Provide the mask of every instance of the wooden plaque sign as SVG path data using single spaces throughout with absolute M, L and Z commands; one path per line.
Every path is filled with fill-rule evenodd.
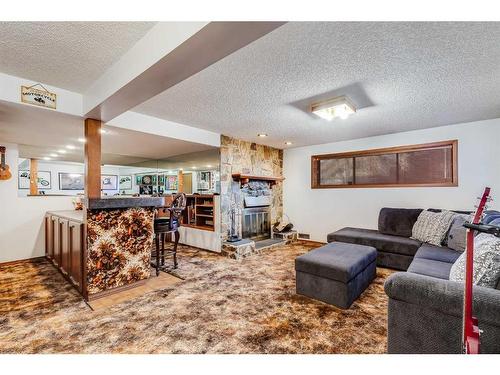
M 28 87 L 24 86 L 21 86 L 21 101 L 24 103 L 40 106 L 52 109 L 56 109 L 56 94 L 48 91 L 40 85 L 44 89 L 38 89 L 33 86 Z

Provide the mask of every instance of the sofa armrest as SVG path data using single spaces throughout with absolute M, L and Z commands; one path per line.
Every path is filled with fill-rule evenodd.
M 392 299 L 405 302 L 438 311 L 444 314 L 458 317 L 462 317 L 463 313 L 463 303 L 464 287 L 462 283 L 439 279 L 427 276 L 405 272 L 399 272 L 390 276 L 386 281 L 384 287 L 386 294 Z M 473 290 L 473 295 L 474 299 L 473 310 L 480 323 L 500 326 L 500 290 L 475 286 Z

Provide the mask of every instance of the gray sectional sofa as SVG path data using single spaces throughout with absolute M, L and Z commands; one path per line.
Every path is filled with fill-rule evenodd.
M 356 228 L 344 228 L 328 235 L 328 242 L 338 241 L 376 247 L 377 251 L 377 265 L 404 271 L 393 274 L 386 280 L 385 291 L 389 298 L 388 319 L 388 353 L 461 353 L 463 284 L 448 280 L 452 264 L 456 261 L 460 253 L 445 246 L 433 246 L 410 238 L 412 228 L 422 210 L 382 208 L 379 217 L 379 230 L 372 230 Z M 496 289 L 474 286 L 474 311 L 478 319 L 480 329 L 484 331 L 481 336 L 481 353 L 500 353 L 500 279 Z

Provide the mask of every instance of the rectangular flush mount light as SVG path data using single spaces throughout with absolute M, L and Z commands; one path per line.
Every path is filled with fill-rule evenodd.
M 337 117 L 345 119 L 350 115 L 356 112 L 356 108 L 346 96 L 342 96 L 316 103 L 311 104 L 311 112 L 323 119 L 330 121 Z

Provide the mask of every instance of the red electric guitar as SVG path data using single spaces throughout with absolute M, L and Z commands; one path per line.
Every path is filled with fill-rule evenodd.
M 473 314 L 473 265 L 474 257 L 473 253 L 474 249 L 474 232 L 482 227 L 480 221 L 487 202 L 492 199 L 489 196 L 490 188 L 486 187 L 480 200 L 471 223 L 466 223 L 465 226 L 467 228 L 466 241 L 466 260 L 464 298 L 463 335 L 463 350 L 465 354 L 479 354 L 480 346 L 480 332 L 477 318 Z

